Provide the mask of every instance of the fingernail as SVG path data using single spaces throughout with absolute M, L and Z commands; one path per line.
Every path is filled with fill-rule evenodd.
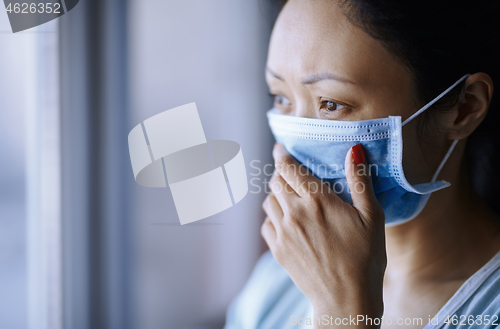
M 356 145 L 352 147 L 352 154 L 354 161 L 356 165 L 363 164 L 365 163 L 366 159 L 364 149 L 362 145 L 360 144 L 356 144 Z

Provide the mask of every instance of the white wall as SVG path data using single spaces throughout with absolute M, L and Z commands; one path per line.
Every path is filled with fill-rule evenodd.
M 58 200 L 59 182 L 56 178 L 59 171 L 58 162 L 59 143 L 57 45 L 58 33 L 56 21 L 13 34 L 6 11 L 0 10 L 0 98 L 0 328 L 59 328 L 49 316 L 61 311 L 59 295 L 60 278 L 59 271 L 54 272 L 54 263 L 59 270 L 59 231 Z
M 249 166 L 251 160 L 260 160 L 264 163 L 270 162 L 272 139 L 264 112 L 271 106 L 264 80 L 264 71 L 270 24 L 259 0 L 245 1 L 223 0 L 191 0 L 175 1 L 153 0 L 130 0 L 130 94 L 132 110 L 130 128 L 151 116 L 174 107 L 195 101 L 198 107 L 207 139 L 227 139 L 237 141 L 241 146 L 249 174 L 256 171 Z M 143 329 L 174 328 L 220 328 L 229 302 L 243 286 L 263 248 L 263 242 L 260 236 L 260 226 L 264 216 L 260 206 L 265 195 L 250 193 L 237 205 L 219 214 L 190 225 L 180 226 L 169 189 L 144 188 L 134 184 L 134 231 L 136 243 L 132 257 L 135 261 L 134 286 L 137 317 L 135 327 Z
M 26 207 L 25 186 L 26 182 L 25 167 L 25 121 L 26 98 L 25 80 L 27 73 L 24 67 L 26 57 L 25 50 L 27 35 L 13 35 L 9 23 L 6 11 L 0 9 L 0 75 L 0 293 L 0 328 L 18 328 L 22 329 L 27 327 L 27 293 L 26 284 L 27 280 L 26 257 Z

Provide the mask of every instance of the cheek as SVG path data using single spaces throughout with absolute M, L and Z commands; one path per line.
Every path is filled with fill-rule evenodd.
M 436 134 L 422 133 L 421 135 L 417 133 L 417 126 L 416 121 L 409 123 L 403 127 L 403 167 L 406 178 L 410 184 L 414 185 L 417 184 L 430 182 L 440 161 L 440 151 L 441 138 Z
M 403 129 L 403 169 L 407 180 L 411 185 L 428 182 L 426 179 L 427 178 L 428 170 L 424 170 L 425 166 L 425 162 L 424 155 L 421 148 L 416 130 L 414 125 L 407 124 Z

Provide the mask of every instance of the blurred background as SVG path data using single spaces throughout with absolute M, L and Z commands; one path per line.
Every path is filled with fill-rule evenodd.
M 188 0 L 178 1 L 144 0 L 82 0 L 75 8 L 58 19 L 34 28 L 13 34 L 5 11 L 0 10 L 0 195 L 0 328 L 30 329 L 169 328 L 222 328 L 227 307 L 246 282 L 256 261 L 266 248 L 259 231 L 264 216 L 260 205 L 266 195 L 251 184 L 248 195 L 238 204 L 223 212 L 198 222 L 180 226 L 169 188 L 144 188 L 135 183 L 128 153 L 127 137 L 130 130 L 145 119 L 176 106 L 196 101 L 207 139 L 232 139 L 241 145 L 249 179 L 257 177 L 261 186 L 265 177 L 256 168 L 271 162 L 272 137 L 264 114 L 272 105 L 264 79 L 267 45 L 278 7 L 265 0 L 238 1 L 226 0 Z

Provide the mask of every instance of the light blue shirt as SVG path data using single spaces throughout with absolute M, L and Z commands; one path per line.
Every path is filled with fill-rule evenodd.
M 261 256 L 244 288 L 231 304 L 227 312 L 225 329 L 248 329 L 313 328 L 313 325 L 306 325 L 308 320 L 313 323 L 322 319 L 314 319 L 312 306 L 310 302 L 295 285 L 287 273 L 275 260 L 269 251 Z M 425 329 L 474 328 L 500 328 L 500 251 L 490 261 L 467 280 L 443 307 L 434 318 L 433 323 L 429 323 L 429 319 L 422 319 L 422 328 L 425 324 Z M 397 319 L 385 319 L 382 321 L 392 321 L 392 327 L 397 328 Z

